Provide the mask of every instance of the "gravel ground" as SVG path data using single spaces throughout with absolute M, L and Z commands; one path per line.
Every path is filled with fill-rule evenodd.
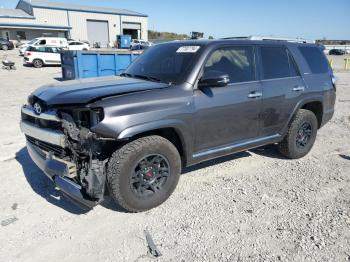
M 317 140 L 311 153 L 305 158 L 293 161 L 281 158 L 272 145 L 204 163 L 185 170 L 175 192 L 167 202 L 152 211 L 136 214 L 124 213 L 116 208 L 109 199 L 89 212 L 83 211 L 64 199 L 51 183 L 29 158 L 23 136 L 19 131 L 20 105 L 25 103 L 27 95 L 40 85 L 56 81 L 60 76 L 60 67 L 37 69 L 22 66 L 16 51 L 10 51 L 8 57 L 16 62 L 19 68 L 13 72 L 0 71 L 0 124 L 0 171 L 2 197 L 0 201 L 0 261 L 184 261 L 350 261 L 350 73 L 341 71 L 342 58 L 336 58 L 338 82 L 336 113 L 332 121 L 319 131 Z M 163 256 L 156 259 L 149 255 L 144 233 L 147 228 Z

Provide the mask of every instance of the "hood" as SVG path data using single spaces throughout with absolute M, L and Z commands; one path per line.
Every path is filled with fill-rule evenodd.
M 45 102 L 47 106 L 53 105 L 76 104 L 85 104 L 106 97 L 124 94 L 168 87 L 168 85 L 163 83 L 159 83 L 137 79 L 120 77 L 116 77 L 111 77 L 91 78 L 64 82 L 59 84 L 47 85 L 40 88 L 33 92 L 32 95 Z

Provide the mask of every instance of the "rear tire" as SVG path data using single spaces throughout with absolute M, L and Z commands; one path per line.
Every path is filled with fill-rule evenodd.
M 108 163 L 107 170 L 107 182 L 111 196 L 120 206 L 130 212 L 139 212 L 151 209 L 161 204 L 166 201 L 175 189 L 179 179 L 181 168 L 181 161 L 179 153 L 176 148 L 171 142 L 164 138 L 159 136 L 147 136 L 133 141 L 125 145 L 113 153 Z
M 8 51 L 9 47 L 6 45 L 2 45 L 1 48 L 2 50 L 7 51 Z
M 314 113 L 308 110 L 300 109 L 297 113 L 292 121 L 289 126 L 288 132 L 282 141 L 278 145 L 279 152 L 286 157 L 292 159 L 297 159 L 303 157 L 308 154 L 312 147 L 315 141 L 317 134 L 318 124 L 317 119 Z
M 38 59 L 34 59 L 32 63 L 34 64 L 32 65 L 36 68 L 40 68 L 43 67 L 44 64 L 42 60 Z

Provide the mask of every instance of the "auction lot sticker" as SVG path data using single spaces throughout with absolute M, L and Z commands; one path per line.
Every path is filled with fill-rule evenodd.
M 177 53 L 195 53 L 199 50 L 200 46 L 184 46 L 180 47 L 177 51 Z

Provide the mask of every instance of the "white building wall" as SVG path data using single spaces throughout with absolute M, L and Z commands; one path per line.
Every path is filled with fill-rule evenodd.
M 120 32 L 120 16 L 118 15 L 107 14 L 91 13 L 85 12 L 69 11 L 69 16 L 70 26 L 72 27 L 71 34 L 72 39 L 84 40 L 88 40 L 87 29 L 87 20 L 93 20 L 108 21 L 109 33 L 109 41 L 112 42 L 116 41 L 116 37 Z
M 69 26 L 73 28 L 69 31 L 72 39 L 88 40 L 87 31 L 87 20 L 95 20 L 108 21 L 109 29 L 109 41 L 112 42 L 116 41 L 116 36 L 121 34 L 122 30 L 121 27 L 123 22 L 140 23 L 141 25 L 141 30 L 140 35 L 142 40 L 148 40 L 148 17 L 129 16 L 123 15 L 105 14 L 64 10 L 56 10 L 41 8 L 33 8 L 35 19 L 2 18 L 0 18 L 0 23 L 15 24 L 32 24 L 37 25 L 60 26 Z M 32 36 L 28 36 L 29 40 Z M 32 29 L 28 29 L 27 31 Z
M 148 39 L 148 17 L 143 17 L 131 16 L 127 16 L 123 15 L 121 16 L 122 22 L 139 23 L 141 24 L 141 39 L 147 41 Z
M 67 13 L 66 11 L 57 10 L 45 9 L 34 8 L 34 13 L 35 19 L 31 19 L 9 18 L 0 18 L 0 23 L 15 24 L 29 24 L 40 25 L 61 26 L 68 26 Z
M 35 20 L 37 24 L 45 24 L 55 26 L 68 26 L 68 22 L 67 11 L 63 10 L 54 10 L 48 9 L 34 8 L 34 15 L 36 19 L 37 20 Z

